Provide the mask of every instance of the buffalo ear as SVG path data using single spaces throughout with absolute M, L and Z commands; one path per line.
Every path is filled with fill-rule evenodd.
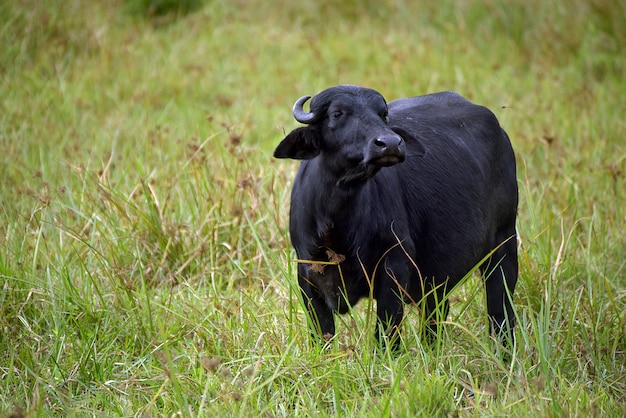
M 303 160 L 315 158 L 320 152 L 320 135 L 318 130 L 312 127 L 302 127 L 294 130 L 285 137 L 279 144 L 274 151 L 274 158 L 287 158 Z

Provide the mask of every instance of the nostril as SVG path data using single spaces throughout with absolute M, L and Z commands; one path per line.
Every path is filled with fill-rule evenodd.
M 374 140 L 374 145 L 381 148 L 386 148 L 387 146 L 386 142 L 385 142 L 382 140 L 377 138 L 377 139 Z

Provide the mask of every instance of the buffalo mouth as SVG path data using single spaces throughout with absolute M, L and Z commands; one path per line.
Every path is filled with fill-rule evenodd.
M 340 186 L 347 186 L 355 183 L 360 183 L 366 181 L 377 173 L 381 168 L 393 166 L 404 161 L 405 157 L 404 153 L 387 153 L 377 156 L 371 156 L 370 158 L 364 159 L 357 165 L 345 171 L 337 183 Z
M 402 152 L 388 152 L 380 155 L 374 156 L 367 161 L 367 164 L 372 165 L 376 167 L 388 167 L 403 162 L 405 159 L 405 154 Z
M 383 155 L 376 158 L 371 161 L 369 163 L 379 167 L 387 167 L 395 165 L 404 161 L 404 155 Z

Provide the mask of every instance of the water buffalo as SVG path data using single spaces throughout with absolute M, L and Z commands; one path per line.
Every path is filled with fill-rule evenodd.
M 292 111 L 296 121 L 307 125 L 291 131 L 274 150 L 274 157 L 302 160 L 293 184 L 290 213 L 290 236 L 298 258 L 298 279 L 315 334 L 327 339 L 335 334 L 334 313 L 344 313 L 361 298 L 371 296 L 376 300 L 378 324 L 376 336 L 397 346 L 397 329 L 403 318 L 403 303 L 422 302 L 428 322 L 425 328 L 427 335 L 436 334 L 436 319 L 446 318 L 449 307 L 446 294 L 470 271 L 489 255 L 480 267 L 485 279 L 487 309 L 492 332 L 510 343 L 513 337 L 514 315 L 511 300 L 518 274 L 516 227 L 518 196 L 514 151 L 507 135 L 492 112 L 486 108 L 472 103 L 455 93 L 445 92 L 395 100 L 388 103 L 376 90 L 350 85 L 341 85 L 324 90 L 311 100 L 309 113 L 302 106 L 311 97 L 305 96 L 296 101 Z

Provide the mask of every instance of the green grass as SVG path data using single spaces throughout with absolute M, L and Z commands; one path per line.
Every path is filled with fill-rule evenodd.
M 0 414 L 47 416 L 425 416 L 622 416 L 626 413 L 626 209 L 624 205 L 626 177 L 626 5 L 608 0 L 382 2 L 190 1 L 164 18 L 143 1 L 84 1 L 0 2 Z M 376 348 L 371 304 L 364 300 L 338 323 L 339 335 L 324 349 L 310 347 L 287 231 L 289 191 L 296 164 L 271 159 L 271 148 L 295 125 L 289 110 L 295 99 L 342 82 L 374 87 L 389 99 L 450 89 L 493 109 L 510 135 L 517 153 L 520 193 L 520 280 L 515 296 L 519 324 L 512 362 L 503 365 L 489 340 L 481 281 L 473 276 L 453 297 L 453 308 L 441 339 L 432 348 L 421 345 L 418 308 L 410 307 L 402 330 L 403 350 L 397 357 Z

